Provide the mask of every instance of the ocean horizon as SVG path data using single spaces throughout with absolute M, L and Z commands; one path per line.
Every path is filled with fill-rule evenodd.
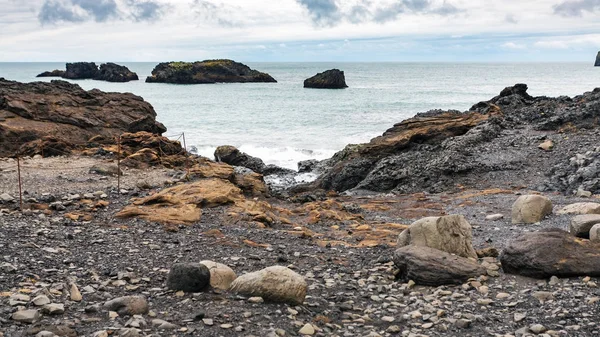
M 519 83 L 527 83 L 532 96 L 575 96 L 598 87 L 600 70 L 587 63 L 579 62 L 519 63 L 467 62 L 463 63 L 441 62 L 246 62 L 251 68 L 271 74 L 279 83 L 260 83 L 197 85 L 183 85 L 148 83 L 143 82 L 158 62 L 115 62 L 126 66 L 139 75 L 141 81 L 114 83 L 90 80 L 69 80 L 87 90 L 95 88 L 105 91 L 135 93 L 153 105 L 158 114 L 157 119 L 168 128 L 166 135 L 185 134 L 188 148 L 195 148 L 199 154 L 212 158 L 215 147 L 222 145 L 232 145 L 271 164 L 295 169 L 298 161 L 310 159 L 326 159 L 349 144 L 366 142 L 384 132 L 395 124 L 418 113 L 436 109 L 465 111 L 478 102 L 495 97 L 503 88 Z M 65 68 L 65 62 L 0 62 L 0 77 L 21 82 L 48 81 L 58 78 L 35 78 L 40 72 Z M 344 71 L 349 88 L 341 90 L 303 89 L 303 81 L 319 72 L 336 67 Z

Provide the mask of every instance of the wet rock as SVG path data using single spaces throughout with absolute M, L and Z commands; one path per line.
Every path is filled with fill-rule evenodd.
M 512 224 L 530 224 L 542 221 L 547 215 L 551 214 L 553 209 L 552 202 L 546 197 L 538 195 L 526 195 L 518 198 L 513 205 L 512 210 Z
M 140 296 L 126 296 L 124 297 L 120 297 L 104 303 L 104 309 L 117 312 L 121 315 L 129 315 L 131 316 L 136 315 L 147 314 L 149 310 L 149 306 L 147 301 L 144 297 Z
M 243 64 L 230 60 L 223 59 L 221 60 L 207 60 L 200 62 L 167 62 L 158 64 L 153 70 L 151 76 L 147 77 L 146 82 L 151 83 L 195 84 L 232 83 L 263 82 L 276 82 L 276 80 L 268 74 L 254 70 Z
M 173 266 L 169 273 L 167 281 L 167 288 L 174 290 L 179 290 L 193 293 L 200 292 L 207 288 L 210 283 L 211 275 L 209 268 L 203 264 L 195 263 L 179 263 L 174 265 Z
M 600 214 L 588 214 L 586 215 L 579 215 L 574 217 L 571 221 L 569 225 L 569 232 L 574 235 L 583 238 L 590 238 L 590 231 L 593 226 L 600 223 Z
M 304 81 L 304 87 L 307 88 L 330 89 L 343 89 L 348 87 L 345 81 L 345 77 L 344 72 L 338 69 L 332 69 L 318 74 Z
M 452 215 L 440 217 L 430 217 L 419 220 L 412 224 L 398 236 L 397 247 L 403 247 L 409 245 L 424 246 L 440 250 L 448 253 L 457 255 L 468 258 L 477 258 L 477 254 L 472 245 L 472 230 L 471 226 L 462 215 Z
M 15 321 L 29 324 L 33 323 L 37 321 L 41 318 L 41 313 L 37 310 L 21 310 L 12 314 L 11 318 Z
M 290 269 L 285 267 L 277 266 L 272 266 L 256 272 L 246 274 L 239 277 L 231 284 L 230 291 L 249 296 L 253 296 L 261 297 L 267 301 L 294 304 L 299 305 L 303 303 L 307 292 L 307 284 L 303 277 Z
M 314 160 L 305 160 L 307 161 L 302 161 L 298 162 L 298 172 L 301 173 L 305 173 L 312 172 L 317 166 L 319 162 L 320 161 Z
M 600 203 L 585 202 L 583 203 L 577 203 L 568 205 L 559 210 L 556 214 L 578 214 L 582 215 L 589 214 L 600 214 Z
M 430 247 L 409 245 L 396 250 L 393 257 L 394 263 L 399 270 L 398 278 L 406 282 L 411 280 L 420 285 L 436 286 L 450 284 L 460 284 L 472 277 L 476 277 L 485 274 L 486 270 L 473 260 L 447 253 Z
M 230 288 L 232 282 L 237 278 L 237 276 L 234 271 L 229 267 L 223 264 L 212 261 L 202 261 L 199 263 L 205 265 L 209 269 L 210 273 L 210 286 L 217 289 L 226 290 Z
M 557 229 L 547 229 L 536 232 L 523 234 L 507 244 L 500 257 L 503 270 L 509 274 L 515 274 L 537 278 L 548 278 L 552 276 L 563 277 L 588 276 L 600 276 L 600 245 L 586 240 L 579 239 L 567 232 Z

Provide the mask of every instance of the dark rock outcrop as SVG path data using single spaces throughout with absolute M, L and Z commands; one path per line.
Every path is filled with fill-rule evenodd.
M 595 63 L 595 66 L 600 66 L 600 52 L 598 52 Z
M 233 146 L 226 145 L 224 146 L 219 146 L 215 151 L 214 155 L 217 162 L 223 162 L 233 166 L 238 166 L 247 168 L 255 172 L 266 176 L 269 175 L 292 174 L 296 172 L 273 165 L 267 165 L 259 158 L 254 157 L 240 151 Z
M 156 121 L 156 113 L 151 105 L 138 96 L 128 93 L 108 93 L 95 89 L 86 92 L 78 85 L 63 81 L 22 83 L 0 79 L 0 144 L 0 157 L 15 155 L 21 147 L 29 154 L 42 154 L 31 149 L 45 149 L 43 155 L 61 154 L 76 145 L 84 144 L 92 137 L 99 136 L 113 140 L 115 136 L 131 131 L 146 131 L 152 134 L 160 134 L 167 130 L 162 124 Z
M 112 63 L 101 64 L 100 69 L 94 62 L 80 62 L 78 63 L 66 63 L 66 71 L 56 70 L 39 74 L 37 77 L 61 77 L 67 79 L 91 79 L 112 82 L 127 82 L 139 79 L 137 74 L 131 71 L 127 67 Z
M 115 64 L 116 63 L 107 63 L 101 65 L 97 74 L 94 78 L 96 80 L 101 80 L 111 82 L 127 82 L 137 80 L 139 80 L 138 75 L 127 68 L 127 67 Z
M 171 62 L 161 63 L 156 66 L 152 72 L 152 76 L 147 77 L 146 82 L 151 83 L 193 84 L 233 83 L 262 82 L 276 82 L 276 80 L 268 74 L 254 70 L 243 64 L 230 60 L 207 60 L 199 62 Z
M 62 77 L 65 75 L 65 71 L 56 69 L 58 70 L 48 71 L 44 72 L 36 76 L 37 77 Z
M 344 76 L 344 72 L 338 69 L 331 69 L 318 74 L 304 81 L 304 88 L 327 89 L 344 89 L 349 87 L 346 84 L 346 77 Z
M 503 269 L 506 273 L 538 278 L 548 278 L 552 276 L 563 277 L 589 276 L 593 277 L 600 276 L 600 245 L 583 239 L 577 238 L 569 233 L 558 229 L 549 229 L 536 232 L 523 234 L 506 246 L 500 257 Z
M 409 245 L 401 248 L 395 251 L 393 258 L 394 263 L 399 270 L 398 278 L 405 282 L 411 280 L 420 285 L 433 286 L 437 286 L 451 284 L 460 284 L 466 282 L 469 278 L 476 277 L 485 274 L 486 270 L 473 260 L 447 253 L 430 247 Z
M 304 87 L 307 88 L 330 89 L 343 89 L 349 87 L 346 85 L 344 72 L 338 69 L 332 69 L 318 74 L 304 81 Z
M 451 190 L 458 186 L 497 187 L 499 181 L 504 184 L 508 181 L 516 185 L 524 185 L 535 189 L 564 191 L 566 186 L 576 186 L 591 187 L 598 186 L 600 169 L 574 172 L 583 165 L 587 166 L 589 162 L 576 160 L 577 165 L 565 167 L 574 154 L 563 149 L 580 149 L 582 144 L 596 144 L 600 138 L 597 133 L 590 130 L 598 127 L 600 119 L 600 88 L 576 97 L 533 97 L 528 94 L 526 85 L 518 84 L 502 90 L 501 94 L 488 101 L 479 103 L 466 112 L 433 110 L 403 121 L 368 143 L 348 146 L 328 160 L 325 171 L 312 187 L 340 191 L 360 189 L 382 192 L 409 193 L 427 191 L 432 193 Z M 538 144 L 549 137 L 555 140 L 555 152 L 539 151 Z M 545 175 L 554 175 L 561 183 L 552 182 L 545 185 Z M 576 175 L 583 177 L 573 180 L 568 177 Z M 563 137 L 559 133 L 569 133 L 569 137 Z M 563 165 L 558 168 L 550 169 L 557 164 Z M 590 183 L 581 183 L 583 178 Z
M 63 78 L 68 79 L 94 79 L 98 74 L 98 69 L 97 65 L 93 62 L 79 62 L 75 63 L 66 63 L 66 71 L 63 76 Z

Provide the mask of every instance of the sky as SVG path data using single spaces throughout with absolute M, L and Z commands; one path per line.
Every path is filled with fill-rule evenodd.
M 593 62 L 600 48 L 600 0 L 273 0 L 0 0 L 0 62 L 18 62 L 120 61 L 124 62 L 191 61 L 215 58 L 226 58 L 250 62 L 498 62 Z

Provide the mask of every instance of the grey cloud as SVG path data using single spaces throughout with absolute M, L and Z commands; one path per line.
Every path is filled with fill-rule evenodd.
M 209 1 L 203 0 L 194 0 L 192 7 L 195 11 L 198 16 L 206 20 L 214 22 L 221 26 L 231 27 L 240 25 L 240 23 L 232 19 L 232 12 L 229 8 L 222 4 L 217 5 Z
M 582 16 L 584 11 L 591 12 L 600 9 L 600 0 L 569 0 L 558 4 L 554 6 L 554 13 L 562 16 L 567 17 Z
M 307 9 L 313 21 L 318 25 L 328 26 L 332 26 L 338 23 L 342 19 L 342 15 L 340 9 L 335 0 L 296 0 L 300 5 Z
M 516 24 L 518 23 L 518 20 L 515 15 L 511 14 L 507 14 L 509 15 L 506 15 L 505 20 L 506 22 Z
M 131 14 L 135 21 L 156 21 L 164 15 L 168 8 L 168 6 L 154 1 L 142 1 L 128 0 L 127 4 L 130 8 Z
M 92 20 L 99 22 L 105 22 L 111 20 L 122 20 L 145 21 L 158 20 L 164 13 L 167 6 L 153 0 L 127 0 L 120 9 L 115 0 L 45 0 L 38 14 L 38 19 L 41 24 L 55 24 L 61 22 L 82 22 Z

